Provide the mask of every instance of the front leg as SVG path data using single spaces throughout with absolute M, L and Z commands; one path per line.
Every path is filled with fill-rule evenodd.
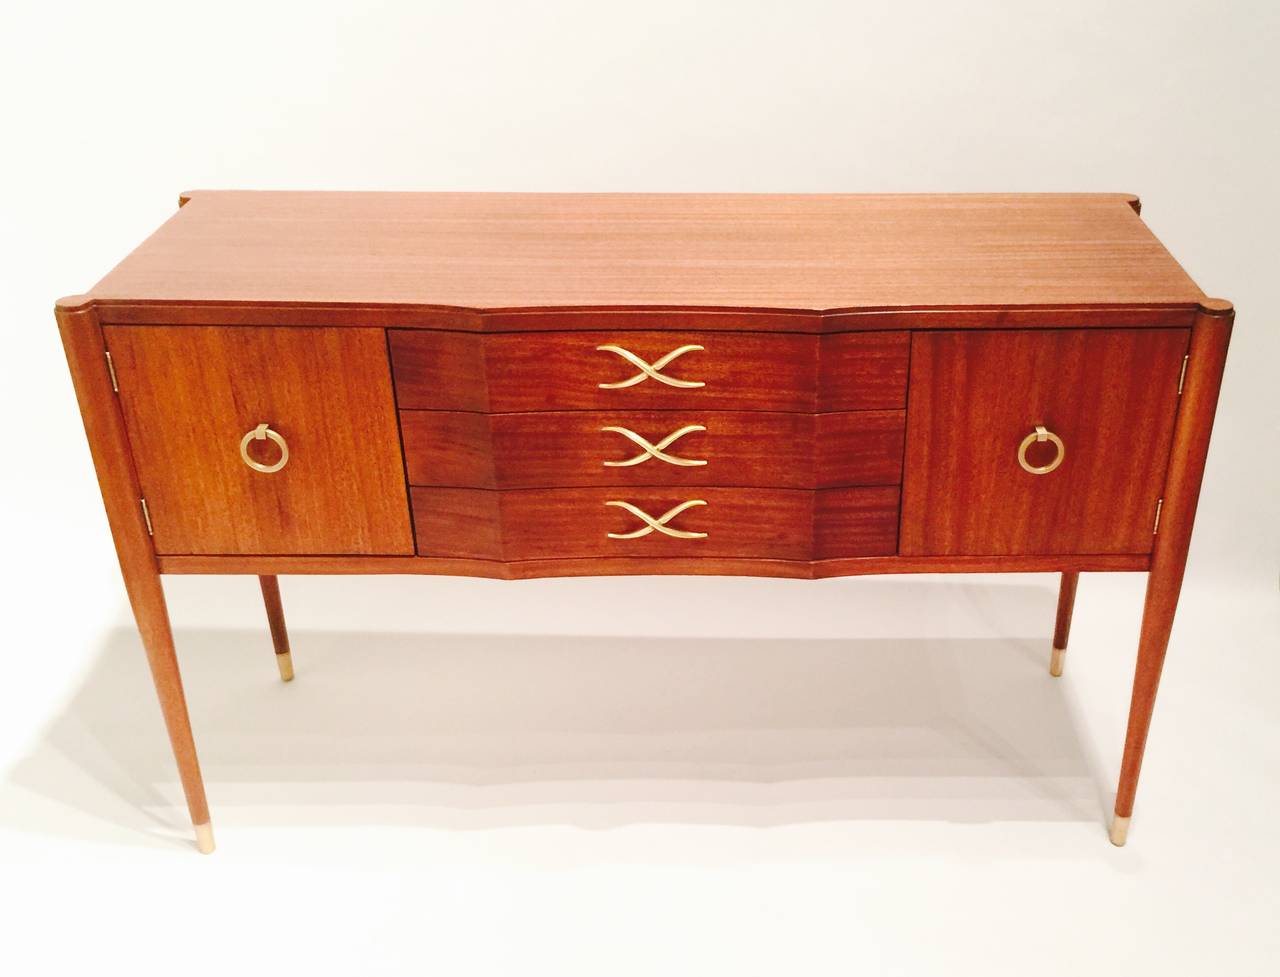
M 1194 325 L 1158 529 L 1152 553 L 1125 746 L 1110 838 L 1116 846 L 1126 842 L 1155 699 L 1186 564 L 1189 545 L 1233 318 L 1230 304 L 1206 299 Z
M 102 331 L 92 310 L 65 299 L 55 310 L 126 589 L 143 644 L 195 830 L 197 848 L 204 853 L 213 852 L 214 842 L 209 812 L 189 718 L 164 595 L 122 419 L 108 368 Z

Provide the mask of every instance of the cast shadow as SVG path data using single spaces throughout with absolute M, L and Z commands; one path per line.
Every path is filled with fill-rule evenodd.
M 850 819 L 920 819 L 954 821 L 1104 821 L 1106 797 L 1063 685 L 1047 674 L 1053 593 L 1025 586 L 1017 594 L 1047 625 L 1033 638 L 903 640 L 651 639 L 511 635 L 294 633 L 296 681 L 279 682 L 266 632 L 178 631 L 179 654 L 214 822 L 256 825 L 414 824 L 461 830 L 555 824 L 598 829 L 636 823 L 721 824 L 758 827 Z M 95 821 L 137 844 L 185 844 L 190 830 L 138 637 L 133 630 L 112 631 L 78 691 L 0 786 L 0 822 L 25 831 L 82 835 Z M 49 817 L 58 805 L 91 817 Z M 43 803 L 10 803 L 25 791 Z

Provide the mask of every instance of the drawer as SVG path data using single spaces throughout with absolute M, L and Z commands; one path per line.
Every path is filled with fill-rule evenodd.
M 494 414 L 448 411 L 402 411 L 401 425 L 409 483 L 418 486 L 514 489 L 557 487 L 699 485 L 814 489 L 846 486 L 891 485 L 900 483 L 905 415 L 901 410 L 828 413 L 690 411 L 567 411 Z
M 104 334 L 118 381 L 120 404 L 159 554 L 412 554 L 413 544 L 384 334 L 382 329 L 208 326 L 105 326 Z
M 805 560 L 893 554 L 896 550 L 899 491 L 895 486 L 814 491 L 782 489 L 753 490 L 713 487 L 678 489 L 655 488 L 492 491 L 480 489 L 412 488 L 411 493 L 420 556 L 518 561 L 571 558 L 747 558 Z
M 1178 400 L 1179 378 L 1190 335 L 1186 329 L 1085 329 L 1075 330 L 933 332 L 913 336 L 901 537 L 903 555 L 1145 554 L 1152 550 L 1157 501 L 1163 491 Z
M 909 344 L 906 332 L 865 332 L 824 335 L 665 331 L 477 334 L 401 329 L 388 331 L 398 405 L 403 409 L 515 412 L 566 410 L 683 409 L 818 412 L 904 408 Z

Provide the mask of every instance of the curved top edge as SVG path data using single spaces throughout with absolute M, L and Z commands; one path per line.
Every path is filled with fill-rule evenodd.
M 55 303 L 55 310 L 65 312 L 72 312 L 83 311 L 97 304 L 99 300 L 88 294 L 74 294 L 59 298 Z
M 1234 315 L 1234 306 L 1230 301 L 1222 298 L 1206 297 L 1200 301 L 1199 308 L 1202 314 L 1216 316 Z
M 1197 310 L 1207 302 L 1211 308 L 1231 308 L 1231 303 L 1222 299 L 1151 301 L 904 304 L 874 304 L 821 308 L 766 306 L 673 304 L 592 304 L 504 306 L 474 306 L 409 302 L 378 302 L 347 300 L 227 299 L 133 298 L 89 293 L 59 299 L 57 305 L 95 306 L 105 308 L 150 308 L 203 309 L 234 308 L 268 310 L 332 310 L 413 312 L 488 317 L 500 316 L 682 314 L 749 316 L 779 316 L 816 319 L 862 315 L 909 315 L 938 313 L 1085 312 Z

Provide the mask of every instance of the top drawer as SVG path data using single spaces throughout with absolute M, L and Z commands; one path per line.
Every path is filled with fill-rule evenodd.
M 868 332 L 815 335 L 717 332 L 651 331 L 477 334 L 401 329 L 389 331 L 392 366 L 400 409 L 484 411 L 498 413 L 548 410 L 651 409 L 703 409 L 813 412 L 894 409 L 904 407 L 909 347 L 907 332 Z

